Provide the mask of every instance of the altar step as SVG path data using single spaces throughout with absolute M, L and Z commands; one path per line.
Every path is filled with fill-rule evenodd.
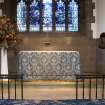
M 24 81 L 23 86 L 25 87 L 23 88 L 32 87 L 36 88 L 39 87 L 52 87 L 50 88 L 54 87 L 58 87 L 59 89 L 59 87 L 64 88 L 62 87 L 75 88 L 76 86 L 76 82 L 72 82 L 58 81 Z M 85 88 L 89 88 L 89 81 L 87 80 L 86 79 L 84 84 Z M 11 80 L 10 79 L 10 84 L 11 88 L 14 87 L 15 83 L 15 81 Z M 3 84 L 5 89 L 6 88 L 8 87 L 8 81 L 4 81 Z M 81 81 L 79 81 L 78 87 L 81 88 L 83 87 L 83 82 Z M 94 89 L 95 85 L 95 80 L 90 81 L 92 82 L 92 85 L 91 85 Z M 17 81 L 16 84 L 18 88 L 20 85 L 20 81 Z M 0 81 L 0 85 L 1 83 L 3 81 Z

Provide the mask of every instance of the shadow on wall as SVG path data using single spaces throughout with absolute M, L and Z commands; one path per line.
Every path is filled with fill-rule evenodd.
M 100 34 L 100 38 L 98 44 L 97 57 L 97 67 L 98 73 L 102 74 L 103 75 L 104 74 L 105 76 L 105 32 L 104 32 Z
M 105 49 L 105 32 L 104 32 L 102 33 L 101 33 L 99 41 L 99 48 L 104 49 Z

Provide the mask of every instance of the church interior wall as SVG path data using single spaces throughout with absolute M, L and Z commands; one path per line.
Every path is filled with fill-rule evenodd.
M 71 33 L 58 33 L 54 32 L 50 33 L 23 33 L 19 33 L 18 35 L 21 39 L 22 37 L 22 42 L 20 45 L 20 50 L 71 50 L 69 51 L 73 50 L 81 52 L 80 53 L 81 71 L 83 73 L 95 73 L 99 72 L 96 67 L 96 58 L 97 40 L 95 39 L 93 39 L 93 31 L 91 28 L 91 23 L 95 23 L 96 21 L 94 16 L 93 15 L 93 10 L 95 7 L 94 3 L 92 3 L 92 0 L 80 0 L 79 3 L 80 1 L 82 5 L 80 7 L 79 22 L 80 20 L 79 27 L 79 34 L 77 33 L 76 35 Z M 17 53 L 14 53 L 12 50 L 8 50 L 8 54 L 9 68 L 9 73 L 15 73 L 18 71 L 17 58 Z M 3 10 L 4 10 L 7 8 L 5 7 Z M 102 22 L 97 21 L 100 23 Z M 2 13 L 1 11 L 0 13 Z M 101 29 L 100 31 L 102 31 Z M 83 9 L 84 8 L 86 9 Z M 80 12 L 81 11 L 83 12 Z

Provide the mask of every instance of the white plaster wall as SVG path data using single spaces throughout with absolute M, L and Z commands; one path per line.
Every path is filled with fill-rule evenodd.
M 101 33 L 104 32 L 105 32 L 105 0 L 96 0 L 96 36 L 94 37 L 99 38 Z
M 99 38 L 101 33 L 104 32 L 105 32 L 105 0 L 93 0 L 91 1 L 95 2 L 95 9 L 93 10 L 93 14 L 95 17 L 95 23 L 93 23 L 91 24 L 91 28 L 93 31 L 93 38 L 95 39 Z

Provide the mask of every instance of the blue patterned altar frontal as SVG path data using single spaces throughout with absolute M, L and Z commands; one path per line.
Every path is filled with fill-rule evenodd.
M 80 57 L 79 52 L 75 51 L 22 51 L 18 54 L 19 62 L 19 73 L 24 75 L 24 79 L 29 80 L 69 80 L 74 79 L 76 74 L 80 74 Z

